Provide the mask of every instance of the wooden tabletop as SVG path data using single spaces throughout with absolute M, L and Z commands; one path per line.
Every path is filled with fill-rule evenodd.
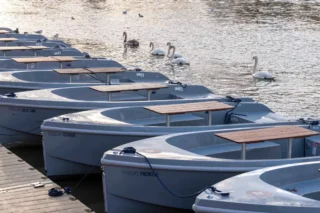
M 218 111 L 223 110 L 230 109 L 234 108 L 234 106 L 228 105 L 220 102 L 214 101 L 211 101 L 207 102 L 188 103 L 184 104 L 174 104 L 166 105 L 150 106 L 144 107 L 145 109 L 161 114 L 171 115 L 172 114 L 179 114 L 195 112 L 210 111 Z
M 44 46 L 2 46 L 4 47 L 0 46 L 0 51 L 5 51 L 20 50 L 37 50 L 48 49 L 48 47 Z
M 105 67 L 101 68 L 83 68 L 65 69 L 57 69 L 53 70 L 61 74 L 82 74 L 99 73 L 113 73 L 124 72 L 125 70 L 125 68 L 117 67 Z
M 216 136 L 232 141 L 236 143 L 255 143 L 262 142 L 268 140 L 288 139 L 291 138 L 299 138 L 317 135 L 320 133 L 301 127 L 297 126 L 283 126 L 281 127 L 275 127 L 259 129 L 251 130 L 237 131 L 233 132 L 219 133 L 215 134 Z
M 13 58 L 11 59 L 19 63 L 29 63 L 46 62 L 69 62 L 78 60 L 74 58 L 69 56 L 58 56 L 54 57 L 39 57 L 21 58 Z
M 19 39 L 15 38 L 0 38 L 0 43 L 1 41 L 4 42 L 16 41 Z
M 166 88 L 169 87 L 165 84 L 157 83 L 134 83 L 134 84 L 116 85 L 108 85 L 94 86 L 90 87 L 90 88 L 100 92 L 117 92 L 126 91 L 145 90 L 153 90 L 162 88 Z
M 6 34 L 10 32 L 6 30 L 0 30 L 0 34 Z

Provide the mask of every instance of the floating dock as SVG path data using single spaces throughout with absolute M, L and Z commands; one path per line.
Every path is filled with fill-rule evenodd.
M 58 197 L 50 197 L 48 194 L 48 189 L 60 187 L 20 158 L 4 147 L 0 145 L 0 212 L 11 213 L 30 213 L 69 212 L 79 213 L 94 212 L 71 195 L 65 194 Z

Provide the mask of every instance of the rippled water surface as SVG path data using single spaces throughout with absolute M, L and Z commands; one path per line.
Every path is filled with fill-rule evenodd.
M 275 111 L 292 116 L 320 116 L 318 87 L 320 76 L 319 58 L 320 42 L 320 1 L 292 1 L 224 0 L 218 1 L 204 0 L 105 0 L 0 0 L 0 15 L 1 25 L 13 28 L 19 27 L 21 31 L 32 31 L 43 29 L 45 34 L 49 37 L 57 33 L 75 47 L 97 56 L 110 57 L 124 64 L 137 66 L 150 71 L 159 71 L 182 82 L 205 85 L 219 94 L 250 96 L 270 107 Z M 149 52 L 149 41 L 154 41 L 156 47 L 167 50 L 166 42 L 171 41 L 192 65 L 172 68 L 168 65 L 169 59 L 152 57 Z M 255 54 L 259 57 L 259 70 L 270 70 L 275 75 L 277 80 L 271 83 L 261 82 L 254 84 L 251 75 L 253 64 L 252 58 Z M 124 51 L 122 36 L 123 31 L 127 31 L 129 39 L 138 39 L 141 45 L 139 49 Z M 123 10 L 128 10 L 127 15 L 123 14 Z M 145 17 L 140 18 L 139 13 Z

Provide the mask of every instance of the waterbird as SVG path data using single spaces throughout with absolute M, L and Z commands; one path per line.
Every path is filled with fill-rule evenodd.
M 257 73 L 258 57 L 256 56 L 254 56 L 252 60 L 256 61 L 254 63 L 254 67 L 252 73 L 252 75 L 254 79 L 265 80 L 274 80 L 275 78 L 270 72 L 266 71 L 258 71 Z
M 174 59 L 183 57 L 182 54 L 178 53 L 179 52 L 175 52 L 174 51 L 173 56 Z M 167 44 L 168 48 L 167 56 L 169 56 L 172 44 L 170 43 L 172 42 L 168 42 Z
M 172 59 L 172 64 L 183 65 L 190 65 L 190 63 L 185 59 L 183 57 L 177 58 L 174 59 L 175 47 L 173 44 L 170 49 L 173 49 L 173 52 L 171 56 L 168 57 Z
M 56 34 L 52 37 L 55 39 L 57 39 L 59 36 L 59 34 Z
M 165 56 L 165 51 L 164 51 L 160 49 L 154 49 L 154 43 L 152 42 L 151 41 L 149 47 L 150 45 L 151 49 L 150 51 L 153 56 Z
M 139 13 L 139 17 L 142 18 L 143 16 L 143 15 Z
M 37 34 L 40 34 L 41 35 L 43 31 L 44 30 L 39 30 L 34 32 Z
M 75 20 L 75 18 L 73 17 L 70 18 L 73 20 Z
M 124 41 L 123 43 L 126 44 L 124 45 L 132 48 L 136 48 L 139 47 L 139 43 L 138 41 L 134 39 L 127 41 L 127 34 L 128 33 L 124 32 L 123 31 Z
M 12 31 L 15 33 L 19 34 L 19 29 L 17 27 L 16 30 Z
M 125 10 L 121 12 L 124 14 L 127 14 L 127 10 Z

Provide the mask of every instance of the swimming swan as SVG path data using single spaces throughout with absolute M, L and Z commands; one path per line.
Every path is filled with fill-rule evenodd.
M 173 59 L 172 60 L 172 64 L 183 65 L 190 65 L 190 63 L 185 59 L 183 57 L 177 58 L 174 59 L 175 47 L 173 44 L 170 49 L 172 48 L 173 49 L 173 53 L 172 54 L 169 58 Z
M 276 78 L 274 77 L 273 77 L 271 73 L 267 71 L 260 71 L 258 72 L 256 71 L 258 63 L 258 57 L 256 56 L 254 56 L 253 59 L 255 61 L 254 66 L 252 73 L 252 75 L 254 79 L 265 80 L 273 80 Z
M 165 51 L 164 51 L 160 49 L 154 49 L 154 45 L 153 42 L 150 42 L 151 51 L 150 49 L 150 51 L 153 56 L 165 56 Z
M 174 59 L 179 58 L 183 57 L 182 54 L 178 53 L 179 52 L 175 52 L 173 58 L 176 58 Z M 167 44 L 168 48 L 167 56 L 169 56 L 172 44 L 170 43 L 172 42 L 168 42 Z
M 124 40 L 124 44 L 129 47 L 134 48 L 135 48 L 139 47 L 139 43 L 138 41 L 134 39 L 127 41 L 127 33 L 125 32 L 123 32 Z

